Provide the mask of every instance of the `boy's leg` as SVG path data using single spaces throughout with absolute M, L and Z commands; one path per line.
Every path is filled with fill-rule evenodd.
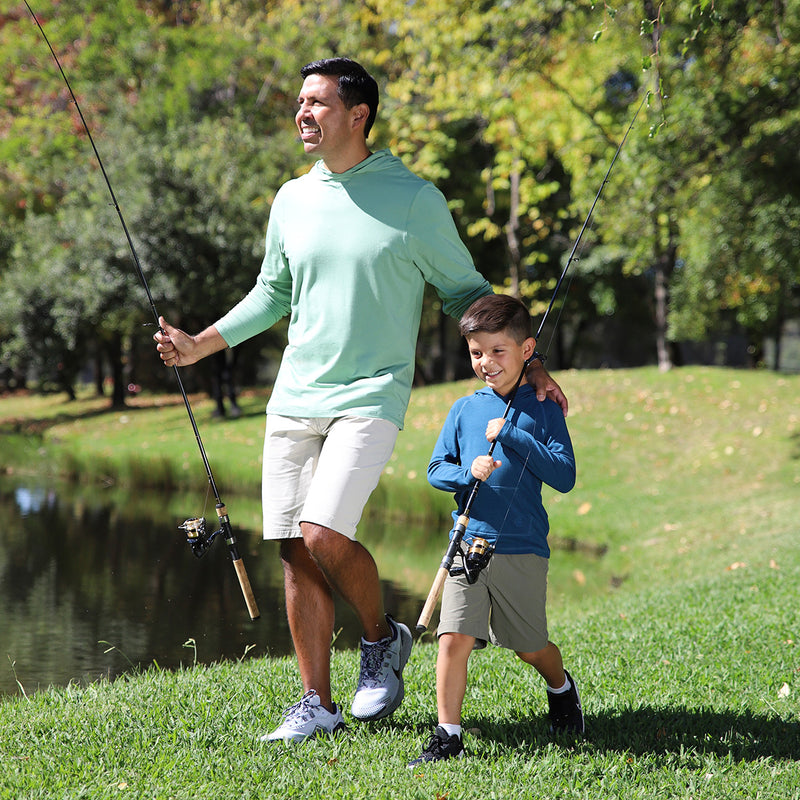
M 517 652 L 518 656 L 524 661 L 534 667 L 547 682 L 547 693 L 551 730 L 555 732 L 584 733 L 584 720 L 579 692 L 574 680 L 564 668 L 560 652 L 556 645 L 549 641 L 547 645 L 539 651 L 529 653 Z
M 439 650 L 437 658 L 437 702 L 438 724 L 432 736 L 418 757 L 409 762 L 408 767 L 414 768 L 430 762 L 435 762 L 465 755 L 460 726 L 462 705 L 466 689 L 468 660 L 476 641 L 475 637 L 455 632 L 447 632 L 439 635 Z
M 437 707 L 439 724 L 460 725 L 463 700 L 466 693 L 468 660 L 475 643 L 474 637 L 458 633 L 444 633 L 439 638 L 439 649 L 436 668 L 437 686 Z
M 528 653 L 517 651 L 518 657 L 536 669 L 545 680 L 551 689 L 559 689 L 565 684 L 565 674 L 560 649 L 549 640 L 547 645 L 539 651 Z

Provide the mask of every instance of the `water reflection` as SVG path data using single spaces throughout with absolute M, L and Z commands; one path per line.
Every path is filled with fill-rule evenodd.
M 27 693 L 47 686 L 114 676 L 134 665 L 172 668 L 193 663 L 195 652 L 183 645 L 191 639 L 196 642 L 197 660 L 202 663 L 261 655 L 285 655 L 292 651 L 285 615 L 281 570 L 275 543 L 261 543 L 257 533 L 238 530 L 240 546 L 262 617 L 251 623 L 225 545 L 219 541 L 203 559 L 194 559 L 171 513 L 162 513 L 164 498 L 146 501 L 139 496 L 126 505 L 98 490 L 77 496 L 74 489 L 0 484 L 0 597 L 5 611 L 0 633 L 0 693 L 17 693 L 20 683 Z M 387 581 L 384 585 L 385 606 L 404 621 L 415 621 L 424 598 Z M 344 606 L 337 608 L 338 647 L 356 647 L 360 634 L 353 614 Z M 426 563 L 419 567 L 429 576 L 435 567 Z

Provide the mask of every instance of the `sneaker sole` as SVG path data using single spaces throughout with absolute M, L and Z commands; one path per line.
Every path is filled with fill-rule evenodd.
M 270 733 L 258 738 L 263 742 L 283 742 L 289 744 L 293 744 L 300 743 L 309 739 L 327 736 L 334 736 L 346 730 L 346 726 L 344 722 L 339 722 L 332 730 L 328 730 L 322 727 L 317 727 L 313 732 L 305 734 L 299 732 L 282 736 L 274 736 Z

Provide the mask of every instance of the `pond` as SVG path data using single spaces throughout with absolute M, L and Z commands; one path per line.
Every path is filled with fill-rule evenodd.
M 221 537 L 201 560 L 194 557 L 171 509 L 179 505 L 190 509 L 194 499 L 132 497 L 123 501 L 101 489 L 86 490 L 5 479 L 0 486 L 0 594 L 4 610 L 0 634 L 0 694 L 29 693 L 54 685 L 111 678 L 134 667 L 146 668 L 154 664 L 167 669 L 228 659 L 289 654 L 293 652 L 285 614 L 281 567 L 276 543 L 261 541 L 258 532 L 238 529 L 230 498 L 226 498 L 244 562 L 262 616 L 251 622 L 226 546 Z M 402 582 L 383 581 L 385 608 L 413 628 L 441 555 L 438 546 L 416 559 L 416 578 Z M 337 607 L 337 647 L 356 647 L 361 636 L 355 617 L 345 605 Z M 212 502 L 209 517 L 216 521 Z

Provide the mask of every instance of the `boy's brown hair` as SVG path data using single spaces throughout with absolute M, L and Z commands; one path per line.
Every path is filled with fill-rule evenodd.
M 494 333 L 505 331 L 519 344 L 532 337 L 532 329 L 530 313 L 524 304 L 516 298 L 508 295 L 492 294 L 483 297 L 474 302 L 466 311 L 459 322 L 459 330 L 462 336 L 466 338 L 472 334 L 481 332 Z

